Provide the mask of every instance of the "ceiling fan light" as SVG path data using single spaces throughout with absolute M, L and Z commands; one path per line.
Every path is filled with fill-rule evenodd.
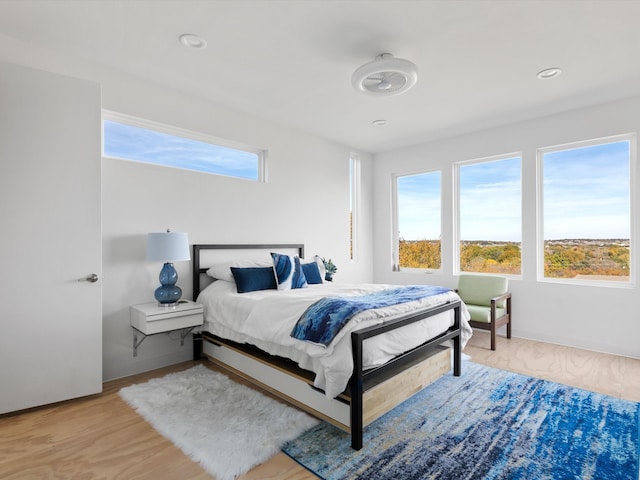
M 417 66 L 408 60 L 393 57 L 391 54 L 381 54 L 376 57 L 376 59 L 361 66 L 352 74 L 352 85 L 358 91 L 372 95 L 383 96 L 390 96 L 402 94 L 414 86 L 417 81 L 418 71 Z

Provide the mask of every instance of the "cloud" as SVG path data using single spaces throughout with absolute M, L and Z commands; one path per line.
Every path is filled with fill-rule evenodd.
M 521 161 L 519 157 L 493 161 L 461 165 L 459 171 L 460 239 L 465 240 L 521 241 Z
M 543 156 L 543 213 L 542 224 L 545 239 L 581 238 L 630 238 L 630 142 L 625 141 L 547 152 Z M 460 238 L 465 240 L 521 241 L 522 215 L 521 158 L 515 157 L 495 161 L 461 164 L 459 170 Z M 440 238 L 440 199 L 439 178 L 432 172 L 424 175 L 406 176 L 406 184 L 398 184 L 399 198 L 400 234 L 403 238 L 414 240 Z
M 256 180 L 258 176 L 258 157 L 256 153 L 238 150 L 205 142 L 149 130 L 142 128 L 109 121 L 104 121 L 104 155 L 112 157 L 205 172 Z
M 543 159 L 543 195 L 544 239 L 581 238 L 630 238 L 630 178 L 629 141 L 611 143 L 545 153 Z
M 427 240 L 439 239 L 441 235 L 441 173 L 437 171 L 414 175 L 401 176 L 397 178 L 398 226 L 400 237 L 409 240 Z

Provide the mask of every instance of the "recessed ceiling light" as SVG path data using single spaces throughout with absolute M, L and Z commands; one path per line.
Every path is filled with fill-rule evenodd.
M 383 119 L 380 119 L 372 121 L 372 125 L 377 126 L 383 126 L 387 124 L 387 121 Z
M 554 78 L 558 76 L 562 73 L 562 69 L 555 67 L 551 68 L 548 68 L 541 71 L 537 73 L 537 78 L 542 79 L 549 79 Z
M 203 49 L 207 46 L 207 42 L 202 38 L 196 35 L 192 34 L 184 34 L 179 37 L 180 43 L 185 46 L 189 48 L 198 49 Z

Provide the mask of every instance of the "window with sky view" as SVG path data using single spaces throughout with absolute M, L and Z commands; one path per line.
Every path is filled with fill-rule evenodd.
M 632 136 L 624 136 L 615 141 L 586 142 L 582 144 L 541 149 L 538 154 L 542 175 L 542 236 L 543 254 L 542 277 L 550 279 L 571 279 L 593 281 L 630 281 L 631 200 L 630 176 Z
M 514 157 L 471 162 L 458 164 L 459 226 L 459 249 L 460 271 L 467 272 L 510 274 L 521 274 L 521 157 Z
M 441 172 L 437 171 L 396 177 L 396 188 L 398 236 L 398 267 L 406 268 L 441 269 Z
M 240 178 L 257 181 L 261 180 L 261 152 L 236 149 L 206 141 L 198 140 L 132 124 L 105 119 L 103 123 L 103 140 L 105 156 L 170 167 Z

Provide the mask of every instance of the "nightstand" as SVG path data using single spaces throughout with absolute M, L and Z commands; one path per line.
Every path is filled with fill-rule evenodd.
M 130 306 L 130 321 L 133 332 L 133 357 L 137 356 L 137 349 L 147 336 L 162 333 L 167 333 L 179 330 L 180 334 L 181 345 L 184 345 L 184 339 L 194 328 L 203 324 L 203 306 L 190 300 L 180 300 L 176 306 L 162 306 L 157 303 L 149 303 Z M 138 334 L 142 334 L 142 338 L 138 342 Z

